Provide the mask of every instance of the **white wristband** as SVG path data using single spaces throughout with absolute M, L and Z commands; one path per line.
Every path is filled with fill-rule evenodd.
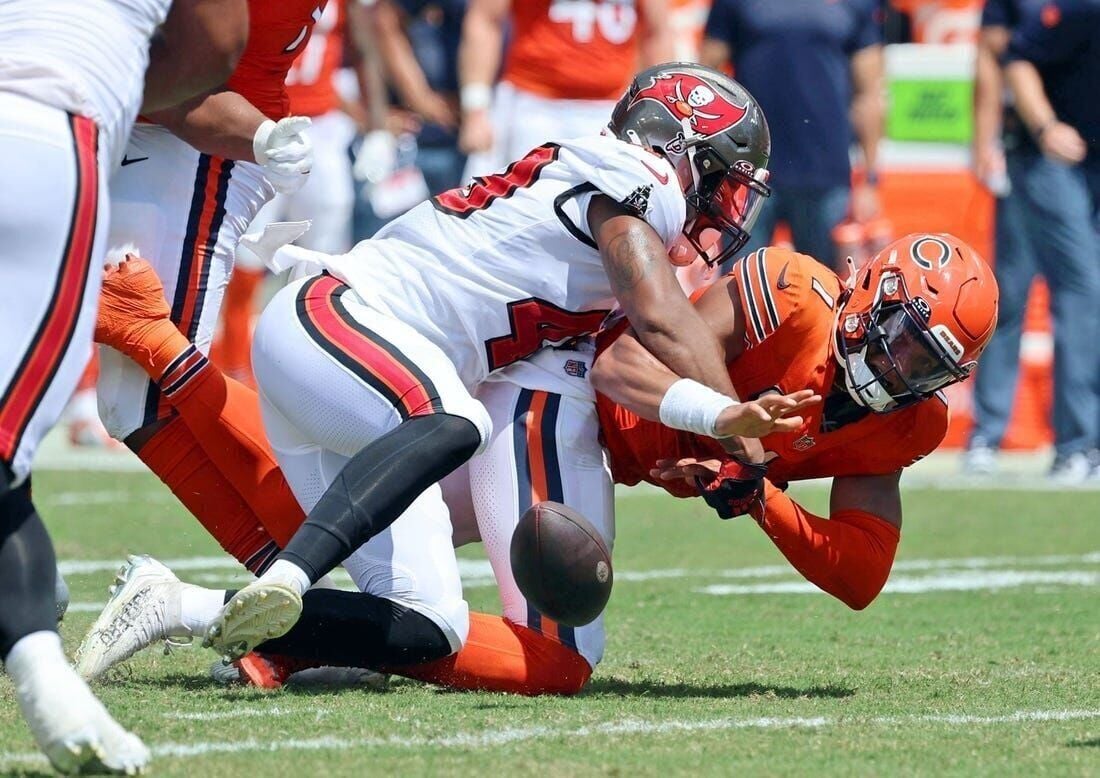
M 258 127 L 254 135 L 253 142 L 253 150 L 256 163 L 262 166 L 267 162 L 266 147 L 269 139 L 278 124 L 271 119 L 267 119 Z
M 693 380 L 681 378 L 670 386 L 661 401 L 659 409 L 659 417 L 661 422 L 669 427 L 715 438 L 717 421 L 721 412 L 727 408 L 737 404 L 735 400 Z
M 491 103 L 492 91 L 490 85 L 482 83 L 472 83 L 462 87 L 460 91 L 460 105 L 463 112 L 466 112 L 489 109 Z

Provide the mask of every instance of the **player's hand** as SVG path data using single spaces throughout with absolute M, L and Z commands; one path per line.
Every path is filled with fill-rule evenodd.
M 738 436 L 758 439 L 774 432 L 790 432 L 798 430 L 803 425 L 803 417 L 798 412 L 820 402 L 821 396 L 808 389 L 794 392 L 786 395 L 775 393 L 766 394 L 756 400 L 733 405 L 722 411 L 718 418 L 715 438 Z
M 353 166 L 353 175 L 357 180 L 378 183 L 392 174 L 397 165 L 397 145 L 395 136 L 388 130 L 374 130 L 366 133 L 355 155 Z
M 409 97 L 408 108 L 426 121 L 451 129 L 458 128 L 459 119 L 456 105 L 434 90 L 428 89 L 421 93 Z
M 650 471 L 651 476 L 665 480 L 683 479 L 695 488 L 697 492 L 718 514 L 721 519 L 730 519 L 750 512 L 762 503 L 767 464 L 750 464 L 736 458 L 726 460 L 685 458 L 677 460 L 658 460 L 656 468 Z
M 458 142 L 460 150 L 465 154 L 488 151 L 492 148 L 494 134 L 489 112 L 485 110 L 473 110 L 464 114 L 460 129 Z
M 1061 121 L 1055 121 L 1043 131 L 1039 141 L 1039 145 L 1044 155 L 1052 159 L 1071 165 L 1078 164 L 1084 160 L 1088 152 L 1088 148 L 1086 143 L 1074 127 Z
M 974 151 L 974 175 L 994 196 L 1002 197 L 1006 195 L 1007 181 L 1007 168 L 1004 152 L 999 143 L 987 143 L 976 145 Z
M 301 188 L 312 168 L 313 158 L 313 146 L 305 131 L 311 124 L 311 119 L 303 116 L 289 116 L 278 121 L 266 120 L 257 130 L 253 140 L 253 149 L 256 162 L 263 167 L 265 176 L 278 193 L 289 194 Z

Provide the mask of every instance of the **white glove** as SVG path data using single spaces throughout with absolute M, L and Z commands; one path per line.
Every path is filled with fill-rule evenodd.
M 312 124 L 310 118 L 302 116 L 290 116 L 277 121 L 265 120 L 256 131 L 253 141 L 253 149 L 256 162 L 264 168 L 264 174 L 278 193 L 290 194 L 301 188 L 312 168 L 313 156 L 313 145 L 304 131 Z
M 353 175 L 357 180 L 377 183 L 385 179 L 395 170 L 397 158 L 397 147 L 396 140 L 392 134 L 385 130 L 373 130 L 366 134 L 356 153 L 353 168 Z
M 249 232 L 241 236 L 236 247 L 235 262 L 249 268 L 256 269 L 266 267 L 276 273 L 284 271 L 291 264 L 276 258 L 280 249 L 303 236 L 310 229 L 311 221 L 275 222 L 266 224 L 260 232 Z

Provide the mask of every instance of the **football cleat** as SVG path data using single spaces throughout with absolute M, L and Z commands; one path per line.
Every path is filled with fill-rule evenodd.
M 135 775 L 142 772 L 150 757 L 149 751 L 138 737 L 127 731 L 114 720 L 86 685 L 66 663 L 59 664 L 16 685 L 16 695 L 23 714 L 37 743 L 57 771 L 66 774 L 105 774 Z
M 147 555 L 131 556 L 118 572 L 107 603 L 79 647 L 76 659 L 76 670 L 85 680 L 94 680 L 102 676 L 107 670 L 157 642 L 169 640 L 174 644 L 188 643 L 191 638 L 190 632 L 180 625 L 181 591 L 183 585 L 172 571 Z
M 218 684 L 229 685 L 239 684 L 268 689 L 277 689 L 288 683 L 305 686 L 344 687 L 364 687 L 374 690 L 384 690 L 388 684 L 389 675 L 363 668 L 321 666 L 315 661 L 298 659 L 280 655 L 252 652 L 230 663 L 216 662 L 210 669 L 211 676 Z
M 299 619 L 302 611 L 302 597 L 291 584 L 275 581 L 256 581 L 237 592 L 226 604 L 208 629 L 203 643 L 203 647 L 211 647 L 229 661 L 238 659 L 251 651 L 262 642 L 279 637 L 287 633 Z

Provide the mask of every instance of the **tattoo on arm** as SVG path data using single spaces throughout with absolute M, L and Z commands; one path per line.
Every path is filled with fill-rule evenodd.
M 605 250 L 605 264 L 613 289 L 617 293 L 632 290 L 649 275 L 652 269 L 652 259 L 640 244 L 637 237 L 625 233 L 612 237 Z

